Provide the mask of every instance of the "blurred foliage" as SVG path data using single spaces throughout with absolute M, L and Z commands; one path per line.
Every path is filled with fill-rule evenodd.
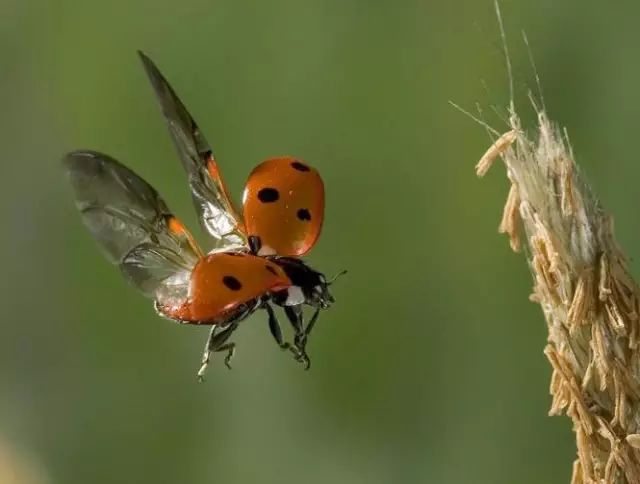
M 501 173 L 477 182 L 472 167 L 490 142 L 482 129 L 446 103 L 450 99 L 466 107 L 505 105 L 508 93 L 492 2 L 471 0 L 153 1 L 0 0 L 1 97 L 0 141 L 4 154 L 1 202 L 4 282 L 0 372 L 0 436 L 33 456 L 52 482 L 65 484 L 215 482 L 242 483 L 531 483 L 568 482 L 575 451 L 568 420 L 547 418 L 549 367 L 542 353 L 546 328 L 538 308 L 527 301 L 531 280 L 523 258 L 511 253 L 496 229 L 508 185 Z M 134 169 L 162 193 L 176 213 L 198 231 L 182 171 L 135 51 L 145 49 L 168 77 L 213 144 L 229 186 L 238 199 L 249 169 L 264 158 L 291 153 L 317 166 L 325 179 L 328 201 L 325 229 L 309 263 L 330 275 L 346 267 L 351 272 L 334 287 L 338 303 L 322 317 L 310 345 L 313 367 L 308 373 L 274 345 L 262 313 L 253 317 L 236 332 L 238 349 L 231 373 L 215 360 L 204 386 L 194 379 L 207 329 L 179 326 L 157 318 L 150 303 L 128 287 L 102 257 L 74 211 L 58 159 L 71 148 L 102 149 Z M 523 106 L 534 79 L 519 30 L 527 30 L 552 117 L 568 127 L 579 162 L 616 220 L 622 246 L 634 252 L 640 241 L 640 224 L 634 215 L 639 193 L 632 181 L 640 175 L 632 128 L 640 109 L 637 20 L 640 4 L 629 0 L 610 6 L 577 0 L 503 1 L 503 9 L 514 62 L 517 93 Z

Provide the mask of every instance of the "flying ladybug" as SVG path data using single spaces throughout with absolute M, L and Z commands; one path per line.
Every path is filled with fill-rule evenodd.
M 307 339 L 321 311 L 335 302 L 328 288 L 333 283 L 301 259 L 315 244 L 320 234 L 324 215 L 324 186 L 318 171 L 302 160 L 288 156 L 267 159 L 252 170 L 248 178 L 242 197 L 242 216 L 234 207 L 211 148 L 193 119 L 168 82 L 155 65 L 143 52 L 138 53 L 155 92 L 175 146 L 187 175 L 193 201 L 202 227 L 211 239 L 213 250 L 204 252 L 189 231 L 173 213 L 153 187 L 127 167 L 105 154 L 87 150 L 74 151 L 65 156 L 64 163 L 74 192 L 76 205 L 86 226 L 100 244 L 109 260 L 119 266 L 125 278 L 145 295 L 153 299 L 157 314 L 180 323 L 211 326 L 197 377 L 202 380 L 212 352 L 226 352 L 225 363 L 228 368 L 236 346 L 230 339 L 240 322 L 259 309 L 266 311 L 271 334 L 283 350 L 288 350 L 308 369 L 311 363 L 306 351 Z M 281 306 L 294 329 L 294 344 L 285 342 L 273 305 Z M 305 327 L 303 315 L 304 304 L 315 309 Z

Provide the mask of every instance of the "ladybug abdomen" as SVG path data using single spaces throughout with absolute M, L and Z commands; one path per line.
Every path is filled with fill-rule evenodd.
M 192 272 L 188 300 L 173 307 L 159 305 L 158 310 L 167 317 L 193 324 L 211 324 L 222 323 L 229 320 L 241 306 L 258 299 L 269 292 L 281 290 L 290 286 L 291 282 L 282 269 L 271 261 L 245 253 L 233 252 L 218 252 L 206 256 L 198 262 Z

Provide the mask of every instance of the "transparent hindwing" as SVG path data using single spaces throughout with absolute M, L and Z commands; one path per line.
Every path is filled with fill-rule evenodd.
M 201 256 L 201 252 L 191 235 L 182 224 L 171 212 L 156 190 L 132 171 L 107 155 L 91 151 L 75 151 L 65 156 L 64 161 L 75 196 L 76 205 L 82 216 L 84 222 L 111 262 L 118 265 L 127 279 L 144 294 L 155 299 L 163 305 L 178 305 L 188 297 L 191 272 Z
M 222 180 L 218 166 L 210 146 L 197 125 L 166 79 L 152 61 L 144 53 L 139 52 L 144 67 L 150 80 L 166 121 L 175 146 L 187 175 L 194 203 L 202 226 L 215 240 L 218 247 L 242 246 L 248 247 L 247 237 L 242 219 L 238 214 Z

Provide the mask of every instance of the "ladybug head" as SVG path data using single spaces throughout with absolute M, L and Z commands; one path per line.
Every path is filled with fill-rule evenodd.
M 331 304 L 336 301 L 330 292 L 329 287 L 341 276 L 347 273 L 346 269 L 334 276 L 331 280 L 327 281 L 324 275 L 310 269 L 310 270 L 314 272 L 315 280 L 310 280 L 313 284 L 305 291 L 303 287 L 303 292 L 305 292 L 305 303 L 311 306 L 323 309 L 329 308 Z
M 329 290 L 330 283 L 328 282 L 323 274 L 310 269 L 305 286 L 300 286 L 305 297 L 305 303 L 313 307 L 324 309 L 328 308 L 335 300 Z

